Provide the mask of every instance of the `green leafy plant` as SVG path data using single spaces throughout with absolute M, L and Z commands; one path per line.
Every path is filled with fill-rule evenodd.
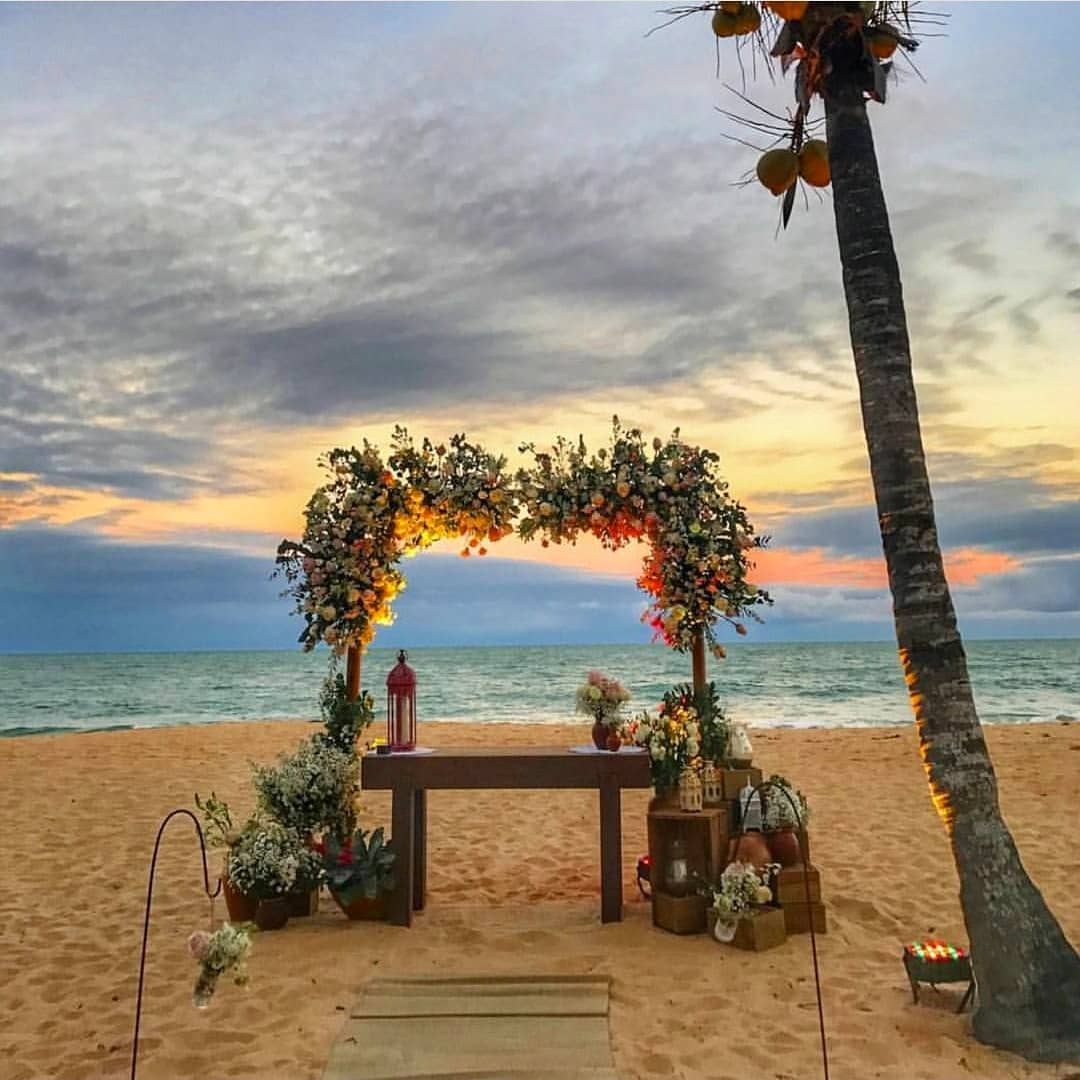
M 726 758 L 730 732 L 729 725 L 719 701 L 714 681 L 709 682 L 699 691 L 695 691 L 692 685 L 687 683 L 677 685 L 664 694 L 665 713 L 675 713 L 677 707 L 691 707 L 696 714 L 699 730 L 699 756 L 701 760 L 721 764 Z
M 328 674 L 323 684 L 319 700 L 320 710 L 326 731 L 320 737 L 342 751 L 350 754 L 354 752 L 358 736 L 371 724 L 374 718 L 374 703 L 370 694 L 364 693 L 354 700 L 349 699 L 345 677 L 339 672 Z
M 386 847 L 383 826 L 372 831 L 369 838 L 362 829 L 358 829 L 347 843 L 341 844 L 331 836 L 321 846 L 324 869 L 328 886 L 345 906 L 361 897 L 372 899 L 394 887 L 393 868 L 397 856 Z
M 234 827 L 229 805 L 216 797 L 216 792 L 212 791 L 209 796 L 202 800 L 197 792 L 194 797 L 195 804 L 202 816 L 204 836 L 211 847 L 232 847 L 239 839 L 241 832 Z

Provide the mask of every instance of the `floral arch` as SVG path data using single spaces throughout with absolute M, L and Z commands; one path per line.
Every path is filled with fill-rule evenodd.
M 374 638 L 376 625 L 393 622 L 392 600 L 407 584 L 400 561 L 443 539 L 462 538 L 462 556 L 486 554 L 488 546 L 516 532 L 524 540 L 539 538 L 543 545 L 575 542 L 580 534 L 591 534 L 612 550 L 640 540 L 649 546 L 637 584 L 652 598 L 643 618 L 670 647 L 694 653 L 695 682 L 703 683 L 705 650 L 724 656 L 714 628 L 722 621 L 745 633 L 740 617 L 759 619 L 753 609 L 772 600 L 749 581 L 750 551 L 766 542 L 754 530 L 743 507 L 731 498 L 718 472 L 719 455 L 681 441 L 677 430 L 669 439 L 646 443 L 639 429 L 623 430 L 615 417 L 610 445 L 590 454 L 581 438 L 575 444 L 560 437 L 549 451 L 525 443 L 519 448 L 533 463 L 510 473 L 506 460 L 456 434 L 445 446 L 425 439 L 418 447 L 403 427 L 396 427 L 387 459 L 366 439 L 362 448 L 332 449 L 320 460 L 330 477 L 307 502 L 303 539 L 280 543 L 276 561 L 305 624 L 299 640 L 307 651 L 323 641 L 337 653 L 357 660 Z M 355 695 L 359 677 L 359 662 L 350 681 Z

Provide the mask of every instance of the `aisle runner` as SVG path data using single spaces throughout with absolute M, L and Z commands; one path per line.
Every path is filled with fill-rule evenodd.
M 610 979 L 596 976 L 567 977 L 543 976 L 406 980 L 374 979 L 366 983 L 331 1051 L 323 1080 L 492 1080 L 617 1080 L 609 1044 L 608 1021 Z

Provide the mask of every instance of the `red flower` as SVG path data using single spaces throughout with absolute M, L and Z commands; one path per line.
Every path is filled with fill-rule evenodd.
M 345 866 L 352 864 L 353 860 L 351 849 L 347 848 L 342 848 L 338 855 L 337 861 L 338 865 Z

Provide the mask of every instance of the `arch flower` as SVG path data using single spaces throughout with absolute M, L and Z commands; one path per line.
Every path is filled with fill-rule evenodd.
M 506 461 L 459 435 L 438 447 L 425 438 L 418 447 L 403 427 L 395 428 L 390 456 L 384 461 L 375 445 L 332 450 L 321 460 L 330 477 L 307 502 L 304 538 L 280 543 L 277 562 L 305 624 L 299 640 L 307 650 L 324 641 L 337 653 L 370 645 L 377 625 L 392 622 L 392 601 L 405 585 L 400 560 L 442 539 L 463 538 L 462 555 L 484 555 L 489 545 L 516 531 L 523 540 L 540 539 L 543 545 L 571 543 L 588 533 L 612 551 L 637 540 L 649 546 L 637 584 L 652 597 L 644 617 L 658 637 L 679 651 L 689 651 L 701 635 L 718 657 L 724 654 L 714 628 L 723 620 L 745 633 L 740 617 L 758 618 L 753 609 L 772 600 L 749 581 L 751 549 L 762 544 L 741 505 L 730 498 L 714 452 L 684 443 L 677 430 L 668 440 L 654 439 L 648 447 L 639 429 L 623 430 L 616 417 L 610 445 L 590 454 L 584 442 L 558 439 L 549 451 L 525 443 L 518 449 L 533 460 L 511 476 Z

